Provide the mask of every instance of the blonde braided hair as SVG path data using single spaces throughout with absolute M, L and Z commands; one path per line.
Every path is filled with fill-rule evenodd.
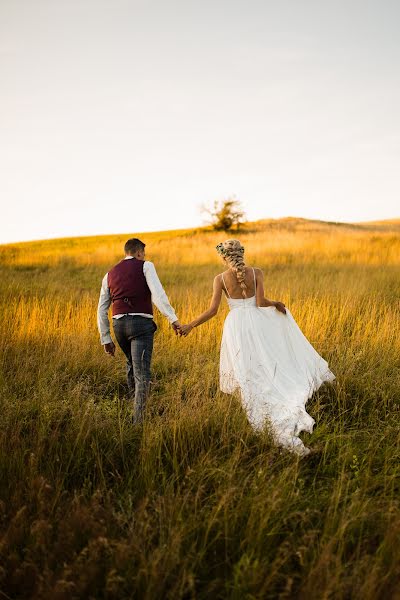
M 243 257 L 244 253 L 244 248 L 238 240 L 230 239 L 221 243 L 216 246 L 217 251 L 226 261 L 230 269 L 234 272 L 242 290 L 242 295 L 245 299 L 247 296 L 246 292 L 247 288 L 245 283 L 246 267 Z

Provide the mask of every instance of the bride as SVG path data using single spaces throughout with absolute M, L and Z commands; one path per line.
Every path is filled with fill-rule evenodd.
M 228 269 L 214 278 L 211 307 L 188 324 L 180 326 L 180 335 L 187 336 L 196 327 L 206 322 L 217 314 L 223 290 L 226 296 L 230 311 L 224 323 L 220 357 L 220 389 L 229 395 L 239 389 L 245 413 L 254 429 L 261 430 L 267 422 L 276 444 L 304 457 L 309 451 L 298 436 L 301 431 L 312 432 L 315 421 L 305 410 L 305 403 L 323 383 L 335 380 L 335 375 L 328 369 L 328 363 L 320 356 L 302 333 L 288 308 L 281 302 L 270 301 L 264 297 L 263 273 L 260 269 L 246 266 L 243 258 L 244 249 L 238 240 L 227 240 L 216 247 Z

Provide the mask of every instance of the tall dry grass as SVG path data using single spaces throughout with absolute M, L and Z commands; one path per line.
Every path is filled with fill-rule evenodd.
M 316 423 L 314 433 L 303 437 L 316 453 L 302 461 L 275 448 L 267 433 L 255 434 L 247 423 L 238 398 L 222 395 L 218 388 L 218 351 L 226 305 L 215 318 L 184 339 L 176 339 L 160 315 L 155 345 L 152 394 L 145 428 L 133 427 L 125 394 L 124 362 L 121 353 L 113 360 L 103 354 L 96 329 L 96 309 L 101 276 L 120 258 L 125 235 L 1 246 L 0 390 L 2 422 L 0 444 L 0 598 L 70 599 L 75 598 L 291 598 L 398 598 L 400 516 L 399 495 L 400 307 L 400 245 L 398 223 L 347 226 L 292 219 L 249 224 L 239 235 L 246 247 L 247 259 L 265 270 L 266 295 L 287 302 L 300 327 L 337 376 L 336 384 L 319 389 L 307 406 Z M 207 307 L 213 277 L 221 269 L 214 248 L 222 236 L 206 230 L 145 234 L 148 258 L 156 263 L 160 276 L 182 321 Z

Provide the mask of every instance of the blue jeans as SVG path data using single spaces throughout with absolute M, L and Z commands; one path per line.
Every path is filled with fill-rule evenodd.
M 146 406 L 146 402 L 149 392 L 151 373 L 150 367 L 152 355 L 154 334 L 157 329 L 155 322 L 152 319 L 135 315 L 126 315 L 117 319 L 113 319 L 113 327 L 116 339 L 119 345 L 126 357 L 126 367 L 128 388 L 130 397 L 134 399 L 135 404 L 134 417 L 134 422 L 142 422 Z

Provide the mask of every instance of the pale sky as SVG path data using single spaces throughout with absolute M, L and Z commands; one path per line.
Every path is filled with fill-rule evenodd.
M 249 219 L 293 216 L 346 222 L 400 217 L 400 2 L 391 0 L 0 0 L 0 242 L 109 233 L 150 231 L 202 225 L 199 205 L 234 195 L 242 202 Z

